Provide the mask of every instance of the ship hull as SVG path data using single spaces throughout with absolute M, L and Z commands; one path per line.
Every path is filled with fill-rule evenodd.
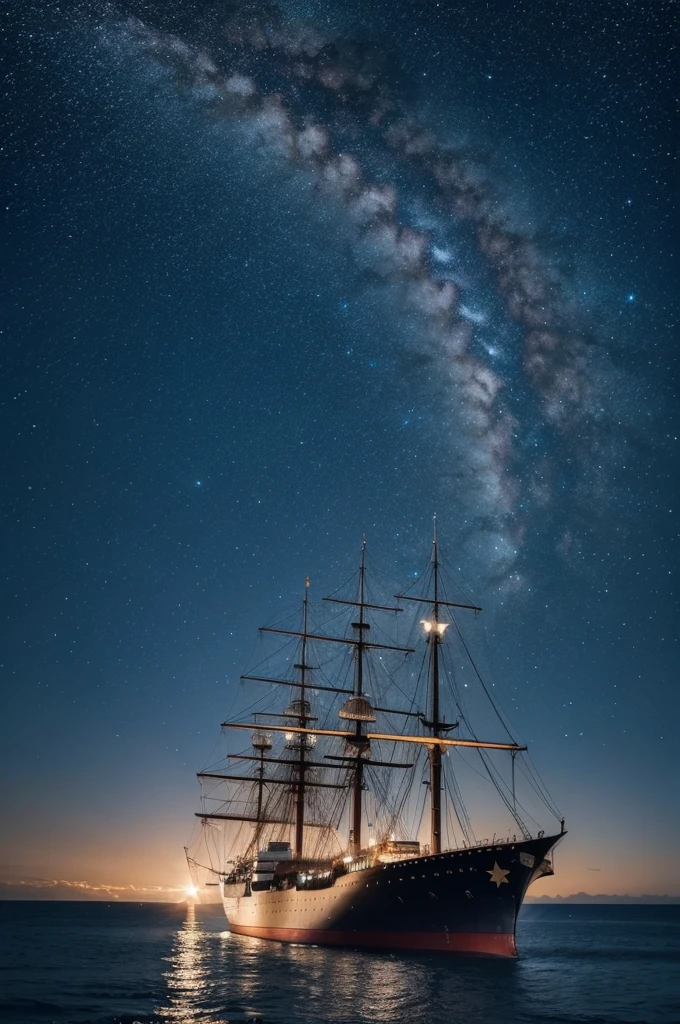
M 297 887 L 272 890 L 239 895 L 234 887 L 224 894 L 224 907 L 233 933 L 278 941 L 327 945 L 410 950 L 435 950 L 452 953 L 502 957 L 516 957 L 515 929 L 518 913 L 529 884 L 540 872 L 540 864 L 561 836 L 554 836 L 512 843 L 498 844 L 453 851 L 367 867 L 342 875 L 326 888 L 310 888 L 299 882 Z

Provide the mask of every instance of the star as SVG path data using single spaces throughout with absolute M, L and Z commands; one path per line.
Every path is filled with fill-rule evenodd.
M 507 875 L 509 874 L 509 870 L 501 869 L 495 860 L 493 869 L 486 872 L 490 874 L 490 881 L 495 882 L 498 889 L 502 883 L 508 883 Z

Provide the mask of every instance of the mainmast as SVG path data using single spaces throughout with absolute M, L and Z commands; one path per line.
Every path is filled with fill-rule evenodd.
M 359 594 L 359 612 L 358 621 L 351 624 L 357 632 L 358 643 L 355 649 L 355 678 L 353 706 L 350 710 L 354 715 L 364 712 L 363 717 L 355 718 L 355 738 L 351 742 L 357 751 L 352 790 L 352 827 L 350 833 L 349 853 L 353 855 L 358 853 L 362 846 L 362 794 L 364 782 L 363 777 L 363 753 L 369 742 L 363 736 L 363 721 L 375 720 L 375 716 L 365 700 L 361 703 L 363 695 L 363 676 L 365 649 L 364 632 L 371 628 L 365 620 L 365 561 L 366 541 L 365 536 L 362 541 Z M 340 717 L 347 717 L 341 710 Z
M 263 827 L 262 822 L 263 796 L 265 772 L 265 754 L 272 749 L 272 743 L 270 735 L 264 732 L 258 731 L 252 735 L 252 745 L 258 756 L 257 781 L 257 803 L 256 816 L 255 843 L 259 842 L 259 837 Z
M 295 856 L 299 858 L 303 857 L 304 825 L 306 754 L 307 736 L 301 733 L 299 740 L 298 776 L 297 785 L 295 823 Z M 307 663 L 308 611 L 308 593 L 310 582 L 308 575 L 305 581 L 305 593 L 303 603 L 303 613 L 301 653 L 301 663 L 296 666 L 300 672 L 299 714 L 298 718 L 300 727 L 306 727 L 309 719 L 309 706 L 306 700 L 306 674 L 310 666 Z
M 370 609 L 377 610 L 399 612 L 401 608 L 376 605 L 366 602 L 366 536 L 362 540 L 358 601 L 347 601 L 336 598 L 325 599 L 359 608 L 358 619 L 350 624 L 357 634 L 350 642 L 354 645 L 355 668 L 352 695 L 337 713 L 340 718 L 354 723 L 353 731 L 346 734 L 346 744 L 353 752 L 340 760 L 353 764 L 349 844 L 349 854 L 355 856 L 362 850 L 362 825 L 365 757 L 370 755 L 370 741 L 364 730 L 364 725 L 376 721 L 375 710 L 364 693 L 364 670 L 366 651 L 374 647 L 383 647 L 408 653 L 410 649 L 370 643 L 366 637 L 371 626 L 366 620 L 366 611 Z

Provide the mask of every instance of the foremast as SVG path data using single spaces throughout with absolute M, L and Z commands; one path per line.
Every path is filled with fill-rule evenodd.
M 294 852 L 296 857 L 301 859 L 303 855 L 305 803 L 306 746 L 304 735 L 299 737 L 298 775 L 296 793 L 295 834 Z M 307 672 L 310 667 L 307 663 L 308 615 L 308 596 L 310 580 L 308 575 L 305 581 L 305 591 L 303 603 L 303 615 L 301 649 L 301 660 L 297 667 L 300 673 L 299 718 L 299 726 L 307 727 L 309 706 L 306 699 L 307 693 Z
M 363 847 L 362 837 L 364 776 L 366 758 L 370 756 L 370 741 L 365 732 L 365 725 L 376 721 L 375 711 L 364 691 L 365 658 L 368 650 L 374 646 L 412 654 L 411 649 L 370 643 L 367 638 L 370 627 L 366 614 L 368 610 L 402 612 L 401 608 L 373 604 L 366 601 L 366 536 L 362 540 L 361 557 L 359 571 L 358 601 L 347 601 L 333 597 L 323 599 L 358 608 L 358 615 L 351 625 L 357 636 L 351 641 L 354 645 L 354 677 L 353 694 L 338 712 L 339 718 L 355 723 L 353 733 L 346 736 L 346 749 L 352 753 L 336 759 L 352 765 L 352 792 L 348 851 L 351 856 L 357 856 Z M 379 762 L 382 766 L 397 767 L 411 767 L 401 764 Z
M 344 789 L 340 784 L 306 779 L 308 769 L 327 769 L 333 766 L 310 760 L 306 755 L 313 749 L 316 737 L 309 724 L 315 721 L 308 698 L 310 690 L 329 690 L 335 692 L 352 692 L 337 687 L 317 686 L 309 680 L 308 641 L 311 637 L 308 628 L 308 596 L 310 580 L 307 575 L 302 610 L 302 631 L 289 631 L 260 627 L 263 632 L 284 632 L 301 637 L 300 662 L 294 666 L 299 672 L 299 680 L 285 680 L 259 676 L 243 675 L 242 680 L 272 683 L 297 688 L 300 692 L 282 714 L 270 715 L 261 712 L 259 717 L 290 718 L 297 720 L 297 726 L 255 723 L 246 727 L 254 730 L 252 743 L 257 755 L 227 754 L 228 759 L 258 761 L 255 776 L 251 777 L 212 772 L 200 772 L 198 779 L 212 779 L 243 783 L 250 781 L 256 784 L 257 799 L 255 815 L 222 813 L 196 812 L 196 816 L 204 820 L 209 819 L 249 822 L 255 825 L 254 835 L 249 847 L 257 849 L 265 825 L 292 825 L 294 829 L 294 852 L 297 859 L 304 857 L 304 827 L 326 827 L 305 819 L 307 789 L 311 788 Z M 295 796 L 293 817 L 272 817 L 264 797 L 264 788 L 269 785 L 286 785 Z M 285 731 L 286 749 L 296 756 L 279 758 L 264 756 L 272 747 L 270 731 Z M 284 779 L 265 775 L 265 764 L 286 765 L 290 767 L 290 776 Z M 240 727 L 242 723 L 222 723 L 223 727 Z
M 359 573 L 359 601 L 351 603 L 359 608 L 357 620 L 351 623 L 356 635 L 354 680 L 353 695 L 339 711 L 339 718 L 354 722 L 354 736 L 348 739 L 347 747 L 353 751 L 348 760 L 353 761 L 351 810 L 348 850 L 351 856 L 358 854 L 362 847 L 363 790 L 364 786 L 364 756 L 368 751 L 369 743 L 364 734 L 364 723 L 376 720 L 372 707 L 364 695 L 364 661 L 367 647 L 366 638 L 370 625 L 366 620 L 365 583 L 365 564 L 366 540 L 364 536 L 362 543 Z
M 363 724 L 367 717 L 355 719 L 355 739 L 353 744 L 356 748 L 356 762 L 353 780 L 352 803 L 352 830 L 350 834 L 350 854 L 356 854 L 362 849 L 362 795 L 364 783 L 363 776 L 363 759 L 364 749 L 368 744 L 363 735 Z M 365 620 L 365 562 L 366 540 L 364 536 L 362 542 L 360 574 L 359 613 L 358 621 L 351 624 L 357 632 L 358 644 L 355 650 L 356 669 L 355 674 L 355 698 L 363 698 L 363 683 L 365 648 L 364 634 L 370 627 Z

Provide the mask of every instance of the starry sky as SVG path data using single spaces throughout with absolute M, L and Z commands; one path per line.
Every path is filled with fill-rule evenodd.
M 22 2 L 10 3 L 3 29 L 5 53 L 2 405 L 3 557 L 2 752 L 5 786 L 0 881 L 62 880 L 87 887 L 181 887 L 186 880 L 183 852 L 199 801 L 194 773 L 207 763 L 228 707 L 247 698 L 238 679 L 252 654 L 256 628 L 296 609 L 307 573 L 319 598 L 352 573 L 364 531 L 375 562 L 399 582 L 426 568 L 435 511 L 446 562 L 483 608 L 490 673 L 571 831 L 541 892 L 680 893 L 675 722 L 678 718 L 674 392 L 677 367 L 671 224 L 673 203 L 672 12 L 665 0 L 525 3 L 477 0 L 254 4 L 199 2 Z

